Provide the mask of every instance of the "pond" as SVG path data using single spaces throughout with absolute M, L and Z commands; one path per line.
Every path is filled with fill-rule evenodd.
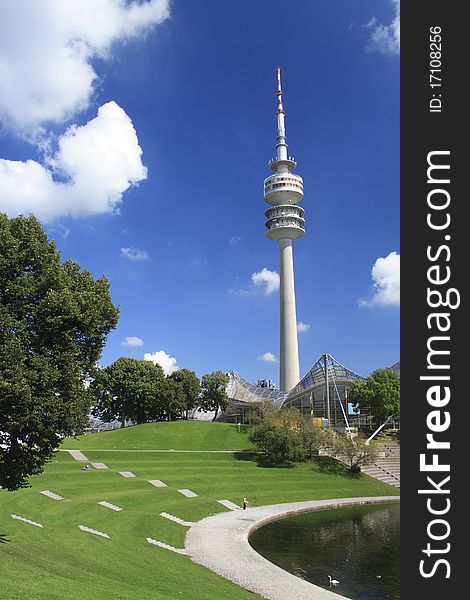
M 250 536 L 250 543 L 255 550 L 267 559 L 291 573 L 310 582 L 355 600 L 386 600 L 400 598 L 399 564 L 399 540 L 400 510 L 399 503 L 390 504 L 357 506 L 311 512 L 286 518 L 261 527 Z M 328 575 L 339 581 L 338 585 L 330 587 Z

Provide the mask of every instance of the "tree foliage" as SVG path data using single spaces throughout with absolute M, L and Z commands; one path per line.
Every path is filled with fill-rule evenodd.
M 355 381 L 349 393 L 349 401 L 357 404 L 361 410 L 369 410 L 374 418 L 378 421 L 382 423 L 390 416 L 398 416 L 400 411 L 400 379 L 394 372 L 389 369 L 381 369 L 374 371 L 365 381 L 359 380 Z
M 176 383 L 182 384 L 181 386 L 183 397 L 182 409 L 184 418 L 188 419 L 188 414 L 190 410 L 194 409 L 197 405 L 201 391 L 200 381 L 195 372 L 187 369 L 181 369 L 173 372 L 168 378 Z
M 216 420 L 219 410 L 224 411 L 228 405 L 228 398 L 226 388 L 229 378 L 226 374 L 219 370 L 203 375 L 201 383 L 201 395 L 198 403 L 200 411 L 207 412 L 215 411 L 213 421 Z
M 330 447 L 332 442 L 332 435 L 331 430 L 321 428 L 316 425 L 309 416 L 304 415 L 300 418 L 298 430 L 303 447 L 308 457 L 311 459 L 318 454 L 321 449 Z
M 366 441 L 359 435 L 352 438 L 344 434 L 336 434 L 333 439 L 333 452 L 335 456 L 347 464 L 351 472 L 360 472 L 362 466 L 366 466 L 374 462 L 377 456 L 376 450 L 374 444 L 366 444 Z
M 37 219 L 32 216 L 11 219 L 0 213 L 0 484 L 11 491 L 26 486 L 28 476 L 41 472 L 44 465 L 51 457 L 62 437 L 81 432 L 86 425 L 89 402 L 83 383 L 90 374 L 100 355 L 108 334 L 117 324 L 118 310 L 112 303 L 109 291 L 109 282 L 105 277 L 95 280 L 91 273 L 72 260 L 62 261 L 54 242 L 50 242 Z
M 173 408 L 172 404 L 175 400 L 174 389 L 167 382 L 162 367 L 149 361 L 125 357 L 121 357 L 105 368 L 96 370 L 94 378 L 89 387 L 89 392 L 93 400 L 93 414 L 106 422 L 120 420 L 124 427 L 128 419 L 138 424 L 167 418 L 169 410 Z
M 257 448 L 264 453 L 267 461 L 273 464 L 287 464 L 307 457 L 311 458 L 318 453 L 319 449 L 329 443 L 330 436 L 326 431 L 316 426 L 310 417 L 301 414 L 297 409 L 289 407 L 281 410 L 264 410 L 258 413 L 258 422 L 252 427 L 249 438 Z

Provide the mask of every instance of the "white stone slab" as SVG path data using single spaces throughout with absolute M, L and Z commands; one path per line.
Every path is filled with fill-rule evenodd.
M 11 514 L 11 517 L 16 520 L 27 523 L 33 525 L 37 527 L 43 528 L 43 526 L 42 524 L 28 519 L 14 514 Z
M 125 471 L 123 472 L 119 472 L 120 475 L 126 478 L 135 478 L 136 476 L 135 474 L 129 471 Z
M 231 510 L 237 510 L 241 509 L 241 507 L 227 499 L 224 499 L 216 501 L 225 507 Z
M 106 501 L 99 501 L 98 504 L 105 507 L 115 511 L 121 511 L 122 509 L 122 508 L 118 506 L 113 504 Z
M 67 450 L 72 457 L 76 460 L 79 461 L 83 461 L 88 462 L 88 459 L 81 451 L 77 450 Z
M 146 538 L 148 543 L 173 551 L 173 552 L 185 555 L 187 554 L 185 550 L 186 549 L 177 548 L 168 544 L 162 542 L 151 538 Z
M 94 463 L 92 461 L 91 465 L 96 469 L 108 469 L 108 466 L 106 464 L 98 462 L 96 463 Z
M 50 498 L 57 501 L 65 499 L 63 497 L 55 493 L 48 490 L 44 490 L 40 492 L 41 494 Z
M 148 480 L 149 483 L 154 486 L 160 488 L 167 487 L 167 484 L 166 484 L 160 480 Z
M 199 495 L 194 492 L 188 489 L 179 489 L 178 492 L 187 497 L 196 497 Z
M 180 524 L 184 526 L 191 527 L 194 523 L 195 522 L 186 521 L 169 513 L 165 512 L 161 512 L 160 515 L 161 516 L 176 523 Z
M 107 534 L 97 530 L 92 529 L 82 525 L 80 525 L 79 528 L 81 530 L 101 537 L 110 539 L 110 536 Z

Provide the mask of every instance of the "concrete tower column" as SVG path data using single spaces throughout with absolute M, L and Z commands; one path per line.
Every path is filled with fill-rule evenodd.
M 298 346 L 296 310 L 294 277 L 293 254 L 293 247 L 291 239 L 279 239 L 280 257 L 280 389 L 284 391 L 290 390 L 299 382 L 300 378 Z
M 305 230 L 304 210 L 297 204 L 303 200 L 303 181 L 301 176 L 293 173 L 297 163 L 288 153 L 286 135 L 284 106 L 283 108 L 280 68 L 276 75 L 278 80 L 277 97 L 278 103 L 277 120 L 276 158 L 269 162 L 269 167 L 275 173 L 264 180 L 264 199 L 272 207 L 265 211 L 266 221 L 266 236 L 270 239 L 278 241 L 280 249 L 280 390 L 288 392 L 300 381 L 294 275 L 292 241 L 304 236 Z

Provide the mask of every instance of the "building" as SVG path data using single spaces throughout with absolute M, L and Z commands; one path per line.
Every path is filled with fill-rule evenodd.
M 344 366 L 329 354 L 323 354 L 314 364 L 294 388 L 287 393 L 276 389 L 251 384 L 246 381 L 236 372 L 228 372 L 229 380 L 227 387 L 227 392 L 229 399 L 229 405 L 226 411 L 221 414 L 217 420 L 226 422 L 245 423 L 249 421 L 249 413 L 255 404 L 267 400 L 273 403 L 275 408 L 294 407 L 325 425 L 329 424 L 337 428 L 341 428 L 348 425 L 352 427 L 359 426 L 371 426 L 371 418 L 368 413 L 360 412 L 348 400 L 348 392 L 356 380 L 365 378 Z M 387 367 L 399 376 L 400 372 L 400 363 L 396 362 L 392 367 Z
M 364 378 L 341 364 L 329 354 L 323 354 L 301 380 L 284 398 L 283 405 L 297 408 L 304 414 L 308 414 L 315 418 L 322 418 L 326 424 L 341 426 L 354 422 L 358 422 L 361 416 L 348 400 L 348 392 L 356 380 Z
M 264 200 L 272 207 L 265 211 L 266 221 L 266 237 L 279 242 L 280 254 L 280 390 L 285 391 L 292 389 L 300 380 L 294 274 L 292 241 L 304 235 L 304 210 L 297 205 L 303 198 L 303 181 L 301 176 L 292 173 L 297 164 L 293 158 L 288 155 L 285 125 L 285 115 L 283 106 L 280 69 L 277 72 L 278 83 L 277 92 L 277 131 L 276 158 L 269 162 L 269 166 L 275 173 L 264 180 Z

